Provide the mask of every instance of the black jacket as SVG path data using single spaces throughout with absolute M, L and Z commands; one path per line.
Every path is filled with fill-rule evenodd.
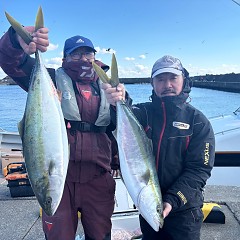
M 215 140 L 213 130 L 210 123 L 204 114 L 186 102 L 190 89 L 189 82 L 185 82 L 184 89 L 179 96 L 159 98 L 153 93 L 151 102 L 134 105 L 132 109 L 139 121 L 143 126 L 148 136 L 152 140 L 158 175 L 164 202 L 170 203 L 173 208 L 172 213 L 192 208 L 202 207 L 203 203 L 203 196 L 202 192 L 207 180 L 210 176 L 214 164 L 215 148 Z

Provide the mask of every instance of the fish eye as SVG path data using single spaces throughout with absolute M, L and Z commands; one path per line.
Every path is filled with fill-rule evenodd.
M 52 202 L 52 198 L 51 197 L 47 197 L 46 202 L 47 205 L 50 205 Z
M 159 214 L 160 212 L 161 214 L 161 208 L 159 204 L 156 206 L 156 209 Z

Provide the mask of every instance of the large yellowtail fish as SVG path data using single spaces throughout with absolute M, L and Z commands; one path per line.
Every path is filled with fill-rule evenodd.
M 125 103 L 124 101 L 119 101 L 116 103 L 117 111 L 117 127 L 115 136 L 117 140 L 119 153 L 121 174 L 124 183 L 135 205 L 140 213 L 153 229 L 157 232 L 163 225 L 163 218 L 162 213 L 163 209 L 162 198 L 158 179 L 155 164 L 155 159 L 152 148 L 152 142 L 147 136 L 143 128 L 129 107 Z M 113 86 L 117 86 L 119 82 L 117 71 L 117 64 L 115 56 L 113 54 L 111 72 L 111 80 L 102 69 L 93 63 L 93 67 L 103 82 L 109 83 Z
M 23 148 L 23 154 L 25 159 L 28 176 L 33 190 L 40 205 L 47 215 L 52 216 L 55 212 L 61 200 L 64 187 L 68 164 L 68 143 L 66 129 L 60 103 L 58 95 L 48 72 L 43 63 L 40 53 L 37 51 L 35 55 L 35 65 L 31 76 L 29 89 L 26 104 L 24 116 L 22 120 L 19 124 L 19 131 L 22 138 Z M 7 18 L 12 26 L 16 31 L 24 40 L 27 44 L 32 41 L 31 35 L 24 30 L 21 25 L 14 20 L 10 15 L 6 13 Z M 43 17 L 41 8 L 39 8 L 35 26 L 35 30 L 43 26 Z

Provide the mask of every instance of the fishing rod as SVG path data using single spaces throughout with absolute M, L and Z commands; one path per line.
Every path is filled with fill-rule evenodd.
M 234 0 L 232 0 L 233 2 L 240 6 L 240 3 Z

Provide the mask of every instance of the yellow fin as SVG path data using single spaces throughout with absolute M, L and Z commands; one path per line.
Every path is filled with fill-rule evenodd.
M 41 5 L 38 10 L 35 22 L 35 31 L 36 31 L 41 28 L 44 27 L 43 13 L 42 10 Z
M 103 83 L 110 83 L 110 79 L 109 78 L 103 69 L 97 65 L 97 64 L 93 62 L 92 64 L 95 71 Z
M 30 33 L 25 30 L 20 23 L 19 23 L 12 17 L 6 12 L 5 13 L 5 14 L 9 22 L 18 35 L 23 39 L 26 44 L 28 44 L 32 41 L 32 37 Z
M 6 17 L 13 28 L 19 36 L 23 39 L 26 44 L 28 44 L 32 41 L 32 37 L 30 33 L 24 29 L 22 25 L 18 22 L 11 16 L 6 12 L 5 13 Z M 37 13 L 35 24 L 35 31 L 39 30 L 38 29 L 43 27 L 44 25 L 43 15 L 41 6 L 40 6 Z
M 110 84 L 114 87 L 115 87 L 119 84 L 118 69 L 116 58 L 114 52 L 112 55 L 111 71 L 111 77 Z

